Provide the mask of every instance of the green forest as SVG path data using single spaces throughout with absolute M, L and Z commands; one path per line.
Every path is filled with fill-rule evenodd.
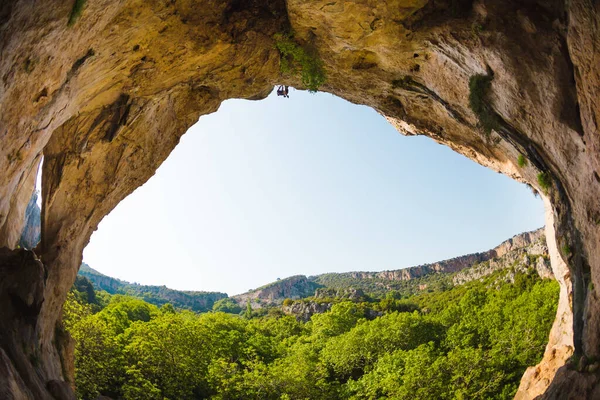
M 515 395 L 523 371 L 541 359 L 555 314 L 558 297 L 558 284 L 552 280 L 541 280 L 534 271 L 514 274 L 514 283 L 506 282 L 506 270 L 464 285 L 403 298 L 398 292 L 390 292 L 384 297 L 352 302 L 339 299 L 328 312 L 314 315 L 305 323 L 283 313 L 279 306 L 258 313 L 249 308 L 230 307 L 217 303 L 214 311 L 199 314 L 188 310 L 178 310 L 168 303 L 159 307 L 136 298 L 94 290 L 89 281 L 79 277 L 64 308 L 63 325 L 75 341 L 75 382 L 79 399 L 95 399 L 99 394 L 125 400 L 245 399 L 510 399 Z

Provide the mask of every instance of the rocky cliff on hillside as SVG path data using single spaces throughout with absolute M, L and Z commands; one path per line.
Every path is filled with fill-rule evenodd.
M 315 291 L 313 297 L 317 299 L 325 299 L 332 298 L 349 300 L 354 301 L 364 301 L 367 297 L 362 289 L 352 287 L 340 289 L 328 288 L 320 288 Z
M 5 397 L 42 400 L 68 397 L 68 382 L 73 382 L 69 339 L 59 335 L 62 307 L 81 263 L 82 252 L 101 220 L 124 198 L 149 179 L 200 116 L 216 111 L 224 99 L 263 99 L 278 84 L 322 90 L 377 110 L 404 135 L 425 135 L 483 165 L 537 188 L 546 206 L 546 232 L 553 271 L 561 287 L 557 316 L 544 359 L 533 373 L 526 374 L 518 398 L 600 398 L 600 371 L 583 372 L 563 364 L 574 353 L 583 366 L 587 359 L 600 359 L 600 202 L 600 11 L 597 0 L 422 0 L 352 1 L 302 0 L 142 1 L 138 0 L 46 1 L 6 0 L 0 3 L 0 245 L 13 251 L 4 260 L 22 260 L 24 269 L 38 259 L 47 275 L 40 281 L 37 275 L 2 286 L 1 300 L 10 301 L 9 291 L 19 284 L 24 298 L 36 299 L 35 307 L 0 315 L 3 328 L 0 338 L 0 386 L 8 391 Z M 17 247 L 42 156 L 43 160 L 42 241 L 26 258 Z M 25 337 L 18 329 L 24 319 L 35 320 L 35 330 Z M 19 358 L 15 348 L 34 346 L 31 358 Z
M 290 304 L 282 306 L 282 312 L 287 315 L 291 315 L 295 317 L 299 320 L 305 322 L 309 321 L 312 315 L 324 313 L 330 310 L 334 303 L 328 302 L 304 301 L 295 301 Z
M 391 289 L 395 291 L 394 296 L 399 298 L 430 291 L 448 289 L 453 286 L 458 286 L 476 280 L 481 280 L 497 272 L 498 280 L 514 282 L 517 273 L 529 274 L 533 270 L 543 279 L 554 279 L 550 265 L 549 254 L 544 235 L 541 229 L 532 232 L 528 232 L 515 236 L 489 251 L 480 254 L 495 256 L 482 262 L 477 261 L 472 264 L 465 263 L 459 271 L 437 271 L 421 276 L 398 280 L 396 274 L 387 274 L 375 273 L 368 275 L 349 273 L 353 280 L 341 279 L 335 281 L 337 285 L 351 284 L 367 288 L 375 288 L 370 294 L 388 294 Z M 332 306 L 334 302 L 345 300 L 357 302 L 367 301 L 368 297 L 361 288 L 350 287 L 339 289 L 324 287 L 316 290 L 313 297 L 296 301 L 285 301 L 281 309 L 285 314 L 294 316 L 299 320 L 308 321 L 312 315 L 328 311 Z M 452 260 L 476 260 L 481 258 L 476 256 L 470 257 L 458 257 Z M 445 260 L 436 264 L 445 266 Z M 377 286 L 372 286 L 372 281 L 377 281 Z M 398 286 L 398 281 L 403 284 Z
M 249 302 L 253 308 L 259 308 L 265 305 L 272 305 L 281 304 L 287 298 L 294 299 L 298 299 L 314 295 L 316 289 L 320 287 L 317 283 L 310 281 L 306 276 L 298 275 L 276 281 L 256 289 L 236 296 L 232 296 L 239 304 L 244 305 Z
M 446 260 L 397 270 L 377 272 L 362 272 L 332 273 L 309 277 L 313 281 L 328 288 L 341 289 L 349 287 L 360 288 L 369 293 L 383 293 L 388 290 L 397 290 L 403 287 L 402 281 L 410 281 L 436 274 L 448 274 L 457 272 L 476 264 L 482 263 L 505 255 L 520 249 L 525 249 L 536 243 L 541 243 L 545 241 L 544 230 L 541 228 L 537 230 L 516 235 L 512 238 L 505 241 L 489 251 L 461 256 Z M 539 254 L 548 254 L 547 249 L 536 249 L 526 250 Z
M 501 255 L 480 263 L 476 263 L 471 267 L 458 272 L 452 276 L 452 280 L 453 284 L 458 285 L 490 275 L 497 271 L 511 268 L 515 271 L 524 272 L 530 268 L 534 268 L 539 276 L 544 279 L 553 279 L 554 277 L 550 266 L 549 253 L 544 235 L 532 235 L 527 241 L 521 241 L 519 236 L 513 237 L 519 241 L 510 243 L 510 241 L 504 242 L 500 247 L 504 247 L 504 251 L 498 251 Z
M 365 294 L 380 297 L 390 290 L 398 290 L 404 296 L 417 293 L 424 290 L 432 289 L 432 285 L 440 289 L 442 285 L 461 284 L 490 274 L 498 270 L 517 265 L 524 271 L 529 267 L 532 258 L 542 279 L 552 277 L 548 259 L 548 253 L 543 228 L 530 232 L 525 232 L 503 242 L 495 248 L 485 252 L 466 255 L 447 260 L 394 271 L 331 273 L 308 277 L 300 275 L 276 281 L 257 289 L 232 297 L 241 306 L 250 301 L 253 308 L 278 305 L 288 298 L 293 300 L 311 297 L 318 299 L 334 298 L 361 301 L 366 298 Z M 477 266 L 477 273 L 473 270 L 472 266 Z

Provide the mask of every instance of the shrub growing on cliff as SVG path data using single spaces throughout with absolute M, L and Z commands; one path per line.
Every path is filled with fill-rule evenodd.
M 497 130 L 498 126 L 498 120 L 495 114 L 486 103 L 486 98 L 493 79 L 493 75 L 476 74 L 469 79 L 469 105 L 471 109 L 478 118 L 480 127 L 486 135 L 489 135 L 493 129 Z
M 325 83 L 326 79 L 322 61 L 314 52 L 310 52 L 306 50 L 294 41 L 290 36 L 286 36 L 282 34 L 276 34 L 274 38 L 276 42 L 275 45 L 281 55 L 280 66 L 281 72 L 295 74 L 299 71 L 302 84 L 306 86 L 310 92 L 316 92 L 321 85 Z
M 528 162 L 526 158 L 525 158 L 523 154 L 519 154 L 517 161 L 519 167 L 522 168 L 526 166 L 527 166 Z
M 74 25 L 78 18 L 80 17 L 82 13 L 87 0 L 75 0 L 70 14 L 68 22 L 68 26 L 70 26 Z
M 550 174 L 546 172 L 541 172 L 537 175 L 537 179 L 538 183 L 544 192 L 545 194 L 548 191 L 552 184 L 552 180 Z
M 569 257 L 571 254 L 572 253 L 570 245 L 568 243 L 564 243 L 561 248 L 562 254 L 567 257 Z

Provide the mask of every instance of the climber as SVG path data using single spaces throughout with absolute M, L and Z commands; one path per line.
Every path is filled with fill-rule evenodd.
M 280 96 L 285 96 L 284 89 L 283 85 L 280 85 L 277 90 L 277 95 Z
M 289 86 L 285 86 L 284 93 L 284 97 L 290 98 L 289 97 Z

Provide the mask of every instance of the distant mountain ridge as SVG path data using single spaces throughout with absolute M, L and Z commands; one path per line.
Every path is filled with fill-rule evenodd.
M 188 309 L 197 312 L 203 312 L 211 310 L 215 302 L 221 299 L 229 297 L 226 293 L 216 292 L 192 291 L 179 291 L 162 286 L 140 285 L 135 283 L 131 283 L 104 275 L 83 263 L 79 271 L 79 275 L 83 276 L 90 280 L 96 289 L 105 291 L 111 294 L 122 294 L 140 298 L 152 304 L 159 306 L 169 303 L 178 308 Z
M 516 235 L 490 250 L 483 252 L 469 254 L 433 263 L 425 264 L 401 269 L 376 272 L 361 272 L 363 271 L 340 273 L 327 273 L 309 277 L 309 280 L 313 281 L 321 285 L 337 289 L 342 289 L 348 287 L 347 280 L 357 283 L 361 280 L 406 281 L 421 278 L 429 275 L 443 273 L 455 273 L 478 263 L 486 262 L 495 258 L 499 258 L 514 250 L 526 247 L 544 238 L 545 242 L 544 229 L 542 228 L 532 231 L 523 233 Z M 340 286 L 339 282 L 345 282 Z
M 490 250 L 461 256 L 446 260 L 402 269 L 374 272 L 359 271 L 340 273 L 329 273 L 313 276 L 298 275 L 278 280 L 241 294 L 230 297 L 238 304 L 243 307 L 249 303 L 253 309 L 281 305 L 286 299 L 295 300 L 310 298 L 318 299 L 345 298 L 350 300 L 363 299 L 367 296 L 384 297 L 389 291 L 397 291 L 402 296 L 408 296 L 426 290 L 441 290 L 487 276 L 501 269 L 511 268 L 515 271 L 524 271 L 533 267 L 542 278 L 552 277 L 543 228 L 537 230 L 516 235 Z M 178 291 L 162 286 L 150 286 L 131 283 L 106 276 L 91 268 L 85 262 L 78 273 L 89 279 L 96 289 L 104 290 L 112 294 L 125 294 L 140 298 L 153 304 L 159 305 L 170 303 L 176 307 L 202 312 L 211 310 L 215 302 L 228 297 L 226 293 L 212 292 Z
M 516 235 L 488 251 L 465 255 L 442 261 L 402 269 L 376 272 L 366 272 L 362 271 L 339 273 L 329 273 L 312 276 L 299 275 L 280 280 L 233 297 L 240 305 L 244 305 L 249 301 L 254 309 L 267 305 L 279 305 L 286 299 L 296 300 L 308 297 L 326 297 L 326 293 L 336 293 L 335 297 L 346 297 L 348 292 L 357 291 L 371 295 L 382 296 L 390 290 L 396 290 L 408 295 L 423 290 L 434 284 L 457 285 L 491 274 L 495 271 L 522 261 L 522 266 L 529 266 L 523 257 L 529 255 L 537 259 L 541 257 L 536 267 L 541 277 L 551 276 L 549 262 L 543 257 L 548 256 L 543 227 L 533 231 Z M 485 264 L 487 268 L 478 267 L 477 273 L 464 273 L 456 278 L 449 277 L 472 267 Z

